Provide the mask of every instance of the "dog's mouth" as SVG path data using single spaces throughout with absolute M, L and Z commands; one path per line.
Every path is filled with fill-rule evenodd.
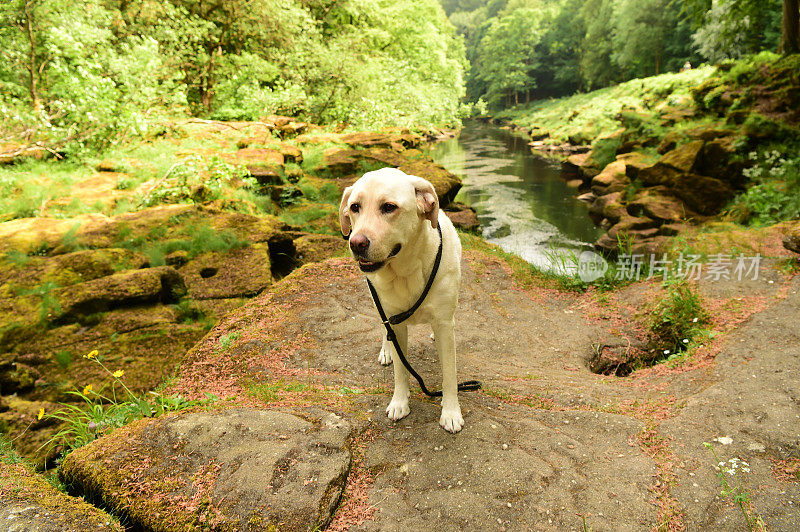
M 370 261 L 366 259 L 362 258 L 357 259 L 359 267 L 362 272 L 369 273 L 374 272 L 378 270 L 384 266 L 387 261 L 397 255 L 400 251 L 402 247 L 401 244 L 397 244 L 392 251 L 387 257 L 384 261 Z

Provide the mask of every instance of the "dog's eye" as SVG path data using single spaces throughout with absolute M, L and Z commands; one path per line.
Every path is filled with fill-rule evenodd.
M 358 203 L 354 203 L 350 205 L 350 208 L 351 212 L 356 213 L 358 213 L 360 210 L 360 204 Z
M 398 209 L 398 206 L 394 204 L 390 203 L 384 203 L 380 208 L 381 212 L 384 214 L 389 214 L 393 212 Z

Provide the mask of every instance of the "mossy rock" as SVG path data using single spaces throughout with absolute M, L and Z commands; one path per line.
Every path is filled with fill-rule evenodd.
M 683 173 L 687 173 L 696 171 L 700 164 L 699 160 L 705 143 L 703 140 L 696 140 L 682 145 L 666 153 L 659 159 L 659 163 L 669 166 L 678 170 Z
M 314 409 L 305 409 L 296 413 L 235 407 L 225 411 L 180 414 L 138 421 L 69 454 L 59 470 L 60 478 L 69 485 L 88 493 L 124 514 L 134 526 L 149 530 L 203 530 L 213 521 L 215 530 L 308 530 L 324 528 L 329 522 L 343 489 L 352 459 L 348 446 L 352 426 L 337 415 Z
M 186 292 L 186 287 L 182 277 L 174 268 L 166 266 L 118 273 L 61 289 L 55 290 L 54 294 L 59 302 L 59 309 L 54 310 L 54 315 L 52 319 L 62 321 L 76 320 L 79 316 L 103 312 L 116 308 L 147 304 L 177 302 Z
M 296 259 L 302 264 L 322 261 L 333 257 L 346 256 L 348 253 L 348 246 L 346 241 L 340 237 L 317 234 L 306 234 L 294 240 Z
M 120 532 L 124 530 L 116 518 L 89 504 L 81 498 L 69 496 L 58 490 L 40 475 L 33 472 L 25 465 L 20 463 L 4 464 L 0 468 L 0 522 L 5 530 L 26 530 L 42 532 L 61 532 L 65 530 L 77 532 L 104 531 L 116 531 Z
M 239 248 L 223 252 L 214 252 L 202 254 L 190 260 L 178 270 L 187 286 L 189 296 L 194 299 L 223 299 L 249 297 L 256 295 L 271 285 L 272 279 L 270 272 L 270 256 L 268 243 L 261 243 Z
M 633 216 L 643 216 L 658 220 L 662 220 L 667 223 L 676 222 L 691 217 L 691 213 L 680 199 L 676 197 L 665 187 L 653 187 L 639 191 L 627 205 L 627 212 Z
M 461 179 L 440 165 L 430 160 L 417 160 L 410 161 L 400 166 L 399 169 L 407 174 L 417 176 L 426 179 L 433 185 L 439 199 L 440 207 L 444 208 L 455 198 L 462 185 Z
M 630 182 L 626 174 L 626 164 L 624 160 L 616 160 L 605 167 L 598 175 L 594 176 L 591 182 L 591 188 L 595 195 L 600 196 L 611 193 L 624 191 Z

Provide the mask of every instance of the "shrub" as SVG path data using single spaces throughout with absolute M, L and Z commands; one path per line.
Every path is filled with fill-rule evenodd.
M 691 344 L 694 339 L 705 332 L 704 326 L 709 323 L 710 316 L 703 304 L 702 300 L 685 279 L 672 277 L 664 281 L 663 285 L 666 290 L 666 295 L 650 309 L 650 319 L 649 328 L 652 335 L 652 342 L 656 348 L 662 351 L 666 358 L 686 350 Z

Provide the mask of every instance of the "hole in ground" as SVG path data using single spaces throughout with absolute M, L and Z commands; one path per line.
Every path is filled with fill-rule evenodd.
M 291 234 L 284 233 L 280 233 L 270 238 L 268 244 L 270 259 L 272 276 L 276 279 L 283 278 L 299 266 L 299 262 L 296 258 L 296 248 Z
M 587 364 L 592 373 L 607 375 L 611 375 L 623 377 L 627 376 L 638 368 L 651 367 L 669 360 L 670 355 L 679 355 L 683 350 L 673 347 L 664 348 L 652 343 L 641 345 L 593 345 L 592 356 Z
M 208 278 L 212 277 L 218 273 L 218 268 L 211 267 L 207 267 L 202 269 L 201 269 L 199 273 L 202 278 Z

